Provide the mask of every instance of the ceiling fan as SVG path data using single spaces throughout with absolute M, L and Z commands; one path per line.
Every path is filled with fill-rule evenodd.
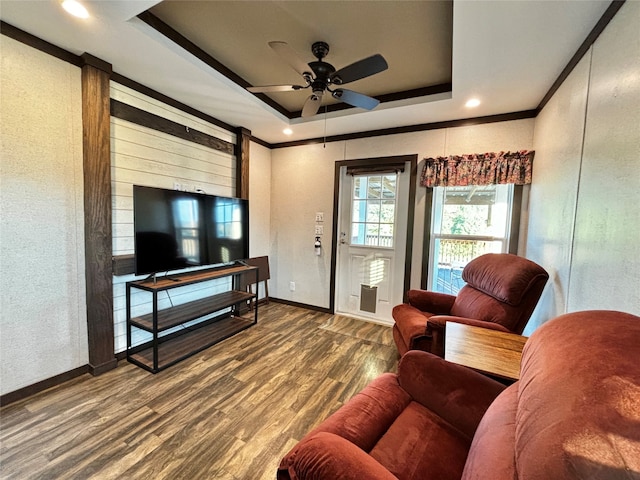
M 248 87 L 247 90 L 254 93 L 295 91 L 310 88 L 312 92 L 305 102 L 302 111 L 302 117 L 314 116 L 318 111 L 325 91 L 329 92 L 334 98 L 353 106 L 371 110 L 379 104 L 379 100 L 357 92 L 341 88 L 330 88 L 334 86 L 339 86 L 382 72 L 388 68 L 387 62 L 382 55 L 376 54 L 351 64 L 336 71 L 332 65 L 323 61 L 329 51 L 329 45 L 321 41 L 313 43 L 311 51 L 318 60 L 306 63 L 299 57 L 295 50 L 285 42 L 279 41 L 268 42 L 270 47 L 304 78 L 305 85 L 275 85 Z

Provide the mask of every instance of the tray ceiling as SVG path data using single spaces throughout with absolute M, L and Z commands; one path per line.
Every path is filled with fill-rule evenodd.
M 151 8 L 149 12 L 251 85 L 303 84 L 302 78 L 268 46 L 268 41 L 286 41 L 306 63 L 316 59 L 311 52 L 311 43 L 318 41 L 328 42 L 331 50 L 325 60 L 337 69 L 377 53 L 383 54 L 389 65 L 389 70 L 349 84 L 348 88 L 382 100 L 404 98 L 425 94 L 414 90 L 433 87 L 448 91 L 451 85 L 453 4 L 451 0 L 422 2 L 302 1 L 222 1 L 208 2 L 185 0 L 166 0 Z M 297 92 L 270 93 L 269 97 L 291 113 L 299 112 L 311 91 L 305 89 Z M 337 103 L 326 95 L 322 104 Z

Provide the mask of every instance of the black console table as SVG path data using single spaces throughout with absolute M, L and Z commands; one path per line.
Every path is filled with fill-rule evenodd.
M 127 360 L 153 373 L 160 371 L 241 331 L 257 323 L 258 308 L 257 295 L 246 291 L 247 286 L 258 282 L 258 268 L 241 264 L 184 273 L 172 276 L 126 282 L 127 348 Z M 160 310 L 158 306 L 158 293 L 184 286 L 228 277 L 228 288 L 200 299 Z M 152 296 L 152 312 L 135 317 L 131 317 L 131 293 L 132 289 L 150 292 Z M 152 340 L 141 345 L 132 346 L 132 331 L 135 327 L 152 334 Z M 188 327 L 162 335 L 166 331 L 193 321 Z M 214 314 L 213 318 L 202 318 Z

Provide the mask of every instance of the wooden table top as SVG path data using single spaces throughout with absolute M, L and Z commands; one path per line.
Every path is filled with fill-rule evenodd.
M 445 329 L 445 360 L 472 368 L 478 371 L 511 380 L 519 379 L 520 362 L 524 345 L 528 337 L 447 321 Z

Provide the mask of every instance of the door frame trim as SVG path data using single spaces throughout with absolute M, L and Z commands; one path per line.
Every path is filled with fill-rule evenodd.
M 410 286 L 413 245 L 415 206 L 417 171 L 418 154 L 408 155 L 390 156 L 336 161 L 334 173 L 334 192 L 331 253 L 330 296 L 330 313 L 335 313 L 336 268 L 337 256 L 339 204 L 340 171 L 342 167 L 353 166 L 384 165 L 385 163 L 402 161 L 410 163 L 409 173 L 410 173 L 409 183 L 407 221 L 407 233 L 405 251 L 405 259 L 403 293 L 403 299 Z

